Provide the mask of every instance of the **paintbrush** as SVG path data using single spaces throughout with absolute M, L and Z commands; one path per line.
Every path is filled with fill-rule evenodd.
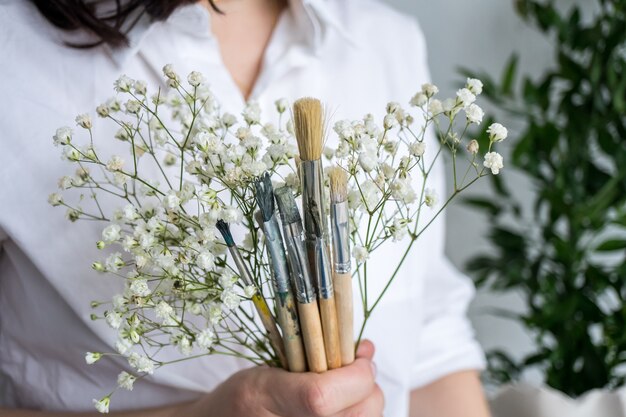
M 330 258 L 328 246 L 328 229 L 325 208 L 323 174 L 321 158 L 323 145 L 324 124 L 323 117 L 323 109 L 319 100 L 311 98 L 303 98 L 295 102 L 293 110 L 294 126 L 301 162 L 301 174 L 303 207 L 306 242 L 309 264 L 317 285 L 325 348 L 328 367 L 332 369 L 341 367 L 341 360 L 338 323 L 333 290 Z
M 252 298 L 253 303 L 260 317 L 262 323 L 268 334 L 270 342 L 283 368 L 288 370 L 288 362 L 285 353 L 282 338 L 271 313 L 269 307 L 254 283 L 252 276 L 245 263 L 244 260 L 235 243 L 228 224 L 222 220 L 218 220 L 216 225 L 223 237 L 243 281 L 246 286 L 255 286 L 256 291 Z
M 355 360 L 355 354 L 353 322 L 353 300 L 351 268 L 349 228 L 349 217 L 347 197 L 347 174 L 341 167 L 334 167 L 328 170 L 330 186 L 330 218 L 333 247 L 333 281 L 335 293 L 341 350 L 341 358 L 343 366 L 350 364 Z
M 274 195 L 270 175 L 266 173 L 255 181 L 256 199 L 260 211 L 256 213 L 257 222 L 264 231 L 266 245 L 270 256 L 270 263 L 274 278 L 275 300 L 278 322 L 282 330 L 284 344 L 288 362 L 289 370 L 293 372 L 306 372 L 306 358 L 301 335 L 297 311 L 289 281 L 289 271 L 280 228 L 275 214 Z
M 307 358 L 308 367 L 310 371 L 319 373 L 327 370 L 327 366 L 322 327 L 320 319 L 317 300 L 309 268 L 301 219 L 292 190 L 288 187 L 280 187 L 275 190 L 275 195 L 282 222 L 283 233 L 285 241 L 293 285 L 295 289 L 302 332 Z

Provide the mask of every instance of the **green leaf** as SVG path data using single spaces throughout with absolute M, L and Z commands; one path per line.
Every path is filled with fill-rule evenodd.
M 513 96 L 513 89 L 517 71 L 519 58 L 517 54 L 513 54 L 509 60 L 507 65 L 504 70 L 500 88 L 503 95 L 509 96 Z
M 599 245 L 596 249 L 596 251 L 603 252 L 622 250 L 626 249 L 626 240 L 620 240 L 616 239 L 614 240 L 610 240 L 606 241 Z

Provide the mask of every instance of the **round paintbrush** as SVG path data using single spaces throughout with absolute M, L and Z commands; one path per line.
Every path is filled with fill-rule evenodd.
M 275 302 L 278 322 L 282 330 L 284 344 L 290 372 L 306 372 L 306 359 L 298 319 L 298 315 L 292 291 L 289 282 L 289 271 L 282 236 L 275 212 L 273 188 L 269 174 L 265 172 L 255 183 L 256 192 L 255 196 L 260 211 L 256 213 L 256 220 L 264 231 L 266 245 L 270 256 L 270 264 L 272 271 L 275 290 Z
M 315 278 L 318 291 L 320 311 L 327 362 L 330 369 L 341 367 L 341 357 L 337 316 L 333 292 L 332 277 L 328 244 L 328 221 L 325 211 L 323 174 L 321 159 L 323 146 L 324 126 L 323 108 L 319 100 L 312 98 L 303 98 L 295 102 L 293 110 L 294 126 L 301 161 L 301 172 L 303 207 L 307 250 L 310 269 Z
M 333 247 L 333 278 L 340 337 L 342 365 L 347 365 L 353 362 L 355 358 L 354 334 L 353 325 L 354 321 L 353 310 L 353 297 L 350 252 L 349 225 L 349 217 L 347 197 L 347 174 L 341 167 L 334 167 L 328 170 L 330 186 L 331 211 L 330 218 Z
M 270 310 L 269 307 L 257 288 L 256 292 L 252 297 L 253 303 L 260 317 L 262 323 L 268 334 L 270 343 L 276 354 L 283 368 L 288 370 L 288 363 L 281 336 Z M 251 275 L 235 243 L 228 224 L 222 220 L 218 220 L 216 225 L 223 237 L 229 249 L 230 253 L 244 283 L 247 286 L 255 285 Z

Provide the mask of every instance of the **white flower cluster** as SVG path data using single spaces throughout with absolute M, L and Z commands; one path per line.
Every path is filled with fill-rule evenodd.
M 283 99 L 275 101 L 278 124 L 263 123 L 259 103 L 249 102 L 239 116 L 223 112 L 201 73 L 193 71 L 184 79 L 168 64 L 162 69 L 167 90 L 150 93 L 147 83 L 123 75 L 113 84 L 117 95 L 98 106 L 95 114 L 118 129 L 113 138 L 129 147 L 124 155 L 107 155 L 92 142 L 94 124 L 88 113 L 75 118 L 76 125 L 89 133 L 89 145 L 81 146 L 71 127 L 60 127 L 53 136 L 54 145 L 61 147 L 63 157 L 77 166 L 75 174 L 58 180 L 61 191 L 77 189 L 84 204 L 93 199 L 93 211 L 70 203 L 70 197 L 56 192 L 47 198 L 51 205 L 66 207 L 69 220 L 87 219 L 105 221 L 97 247 L 114 249 L 92 264 L 94 270 L 123 278 L 126 284 L 122 293 L 115 295 L 109 303 L 94 302 L 95 307 L 106 305 L 107 309 L 93 319 L 103 319 L 117 333 L 116 352 L 126 357 L 133 373 L 121 372 L 117 381 L 119 387 L 132 391 L 136 379 L 168 363 L 157 357 L 162 348 L 175 348 L 183 356 L 233 352 L 233 346 L 244 345 L 255 363 L 272 362 L 267 349 L 259 349 L 260 336 L 256 325 L 242 312 L 242 303 L 256 295 L 272 277 L 264 252 L 262 232 L 253 220 L 256 208 L 253 180 L 268 171 L 277 183 L 300 189 L 295 160 L 297 154 L 291 121 L 284 120 L 290 103 Z M 427 83 L 408 103 L 422 113 L 419 119 L 398 103 L 389 103 L 379 123 L 371 113 L 359 120 L 340 120 L 333 125 L 338 141 L 336 148 L 326 147 L 323 153 L 328 162 L 343 167 L 349 175 L 348 199 L 353 231 L 353 256 L 359 269 L 370 260 L 371 254 L 387 240 L 412 243 L 421 233 L 420 213 L 423 207 L 435 210 L 448 204 L 439 202 L 439 191 L 426 187 L 431 168 L 443 149 L 450 148 L 454 159 L 465 138 L 454 133 L 455 116 L 464 112 L 464 127 L 481 124 L 485 112 L 474 102 L 483 89 L 480 81 L 470 79 L 453 99 L 438 100 L 438 87 Z M 244 285 L 227 259 L 227 247 L 215 225 L 220 219 L 247 232 L 238 245 L 249 268 L 258 275 L 255 285 Z M 487 129 L 490 144 L 480 169 L 478 140 L 468 141 L 466 154 L 477 179 L 487 170 L 497 175 L 503 167 L 502 157 L 491 148 L 507 137 L 508 131 L 497 122 Z M 111 213 L 106 213 L 98 198 L 116 196 L 123 203 Z M 98 411 L 109 412 L 110 395 L 93 402 Z M 108 354 L 88 352 L 84 358 L 89 365 L 101 360 Z M 435 129 L 439 142 L 426 140 L 429 130 Z M 455 171 L 455 194 L 468 185 L 457 180 Z

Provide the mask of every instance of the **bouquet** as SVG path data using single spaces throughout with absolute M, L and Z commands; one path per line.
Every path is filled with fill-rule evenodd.
M 489 144 L 486 154 L 480 154 L 478 141 L 465 138 L 471 125 L 481 125 L 484 111 L 474 102 L 483 89 L 480 80 L 470 79 L 454 98 L 439 101 L 437 87 L 428 83 L 409 101 L 415 115 L 397 103 L 389 103 L 380 125 L 369 113 L 362 120 L 335 122 L 333 129 L 338 144 L 335 149 L 325 146 L 325 111 L 318 99 L 302 98 L 291 105 L 284 99 L 275 102 L 278 124 L 262 123 L 260 105 L 250 101 L 239 116 L 223 112 L 201 73 L 191 72 L 185 83 L 169 64 L 162 69 L 167 87 L 149 93 L 146 83 L 122 75 L 115 83 L 116 97 L 97 107 L 97 123 L 87 114 L 78 115 L 81 138 L 68 127 L 59 128 L 53 138 L 65 158 L 76 167 L 75 174 L 61 178 L 58 185 L 64 192 L 49 195 L 51 205 L 65 207 L 68 220 L 103 221 L 102 238 L 95 244 L 107 254 L 92 264 L 95 271 L 124 280 L 125 290 L 108 301 L 93 301 L 93 320 L 104 319 L 118 334 L 114 352 L 88 352 L 85 358 L 89 365 L 111 354 L 125 357 L 132 372 L 120 372 L 115 389 L 93 403 L 100 412 L 108 412 L 112 393 L 119 388 L 132 390 L 134 382 L 171 363 L 161 357 L 163 350 L 178 349 L 181 361 L 207 355 L 232 355 L 260 364 L 282 367 L 293 372 L 321 372 L 351 363 L 369 318 L 393 282 L 416 241 L 453 198 L 484 175 L 500 173 L 503 158 L 491 147 L 506 138 L 508 130 L 497 122 L 488 127 Z M 383 245 L 398 245 L 404 256 L 392 267 L 381 292 L 373 300 L 368 291 L 368 256 Z M 453 190 L 440 205 L 435 191 L 427 187 L 430 171 L 446 149 L 452 157 Z M 96 123 L 116 124 L 119 155 L 103 155 L 95 142 Z M 364 320 L 355 335 L 353 327 L 353 286 L 359 291 Z M 425 137 L 433 130 L 439 147 L 427 150 Z M 456 169 L 459 156 L 469 161 L 462 176 Z M 427 221 L 421 212 L 435 210 Z

